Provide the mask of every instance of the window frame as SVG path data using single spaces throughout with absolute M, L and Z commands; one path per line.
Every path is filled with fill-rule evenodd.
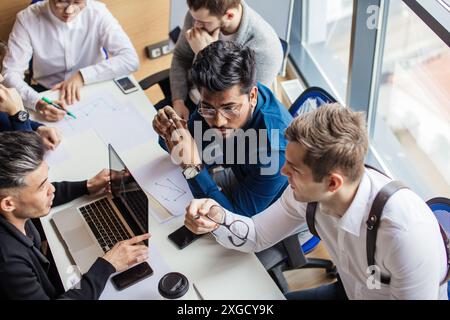
M 367 116 L 368 129 L 370 144 L 367 162 L 372 165 L 382 170 L 393 178 L 401 180 L 405 177 L 416 177 L 417 173 L 399 164 L 386 163 L 383 159 L 382 154 L 388 154 L 389 150 L 396 150 L 403 147 L 396 140 L 389 146 L 374 140 L 376 128 L 384 125 L 376 123 L 376 118 L 383 59 L 390 2 L 392 0 L 353 0 L 353 10 L 347 87 L 342 94 L 342 88 L 335 87 L 323 70 L 333 70 L 329 65 L 325 68 L 321 67 L 308 50 L 303 46 L 304 32 L 303 10 L 304 6 L 303 1 L 296 0 L 294 5 L 292 23 L 297 25 L 292 25 L 290 43 L 291 48 L 289 60 L 307 87 L 312 86 L 320 86 L 335 96 L 340 103 L 350 106 L 355 110 L 365 112 Z M 450 22 L 447 9 L 437 0 L 402 0 L 432 31 L 450 47 Z M 379 10 L 377 27 L 371 30 L 367 26 L 368 6 L 377 6 Z M 434 196 L 416 179 L 407 179 L 414 182 L 409 186 L 424 198 Z M 394 138 L 386 131 L 382 140 L 389 141 Z M 300 32 L 296 34 L 296 27 L 300 27 Z

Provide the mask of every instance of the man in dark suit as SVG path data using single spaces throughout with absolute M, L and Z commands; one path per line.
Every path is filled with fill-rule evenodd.
M 66 292 L 58 292 L 54 285 L 49 279 L 48 271 L 51 263 L 41 251 L 41 237 L 31 220 L 47 215 L 52 207 L 65 203 L 85 194 L 97 194 L 106 190 L 109 182 L 109 175 L 107 170 L 103 170 L 94 177 L 86 181 L 53 183 L 48 182 L 48 166 L 43 159 L 45 150 L 42 140 L 35 132 L 0 132 L 0 274 L 0 298 L 15 299 L 98 299 L 110 275 L 117 271 L 121 271 L 136 263 L 147 260 L 148 256 L 148 248 L 138 243 L 149 238 L 149 233 L 118 243 L 102 257 L 97 259 L 88 272 L 83 275 L 79 284 Z

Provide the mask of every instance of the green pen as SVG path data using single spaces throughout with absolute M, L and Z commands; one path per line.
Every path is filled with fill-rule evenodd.
M 76 116 L 69 111 L 66 110 L 60 106 L 49 99 L 45 97 L 42 97 L 41 99 L 48 104 L 49 104 L 60 110 L 64 111 L 70 116 L 75 119 L 77 119 Z

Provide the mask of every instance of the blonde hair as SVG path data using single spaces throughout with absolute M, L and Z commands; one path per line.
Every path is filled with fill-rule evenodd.
M 336 103 L 332 104 L 326 104 L 311 112 L 301 115 L 295 119 L 287 129 L 285 134 L 287 139 L 292 142 L 298 142 L 306 149 L 303 161 L 312 171 L 313 177 L 316 182 L 319 182 L 333 170 L 338 169 L 342 170 L 344 175 L 352 182 L 356 181 L 362 176 L 364 169 L 364 161 L 368 148 L 368 140 L 364 113 L 360 112 L 355 112 L 350 109 Z

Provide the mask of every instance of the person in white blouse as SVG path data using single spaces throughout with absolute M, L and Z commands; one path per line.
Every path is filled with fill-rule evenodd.
M 139 61 L 135 50 L 130 40 L 118 22 L 111 14 L 103 3 L 92 0 L 46 0 L 30 6 L 18 13 L 14 26 L 9 37 L 9 52 L 3 61 L 5 82 L 8 86 L 16 88 L 20 93 L 26 107 L 38 111 L 47 121 L 58 121 L 64 117 L 65 112 L 57 109 L 41 100 L 38 91 L 51 89 L 60 91 L 60 99 L 56 102 L 65 107 L 80 99 L 80 90 L 82 86 L 111 79 L 132 73 L 138 69 Z M 31 87 L 24 80 L 24 73 L 28 68 L 32 58 L 33 79 L 39 84 Z M 103 49 L 107 51 L 107 60 Z
M 286 150 L 286 161 L 282 171 L 288 178 L 290 185 L 278 201 L 261 213 L 250 218 L 236 215 L 221 208 L 215 201 L 208 199 L 193 200 L 186 210 L 185 225 L 193 232 L 199 234 L 212 232 L 219 243 L 226 247 L 246 252 L 260 252 L 294 233 L 306 220 L 306 207 L 308 202 L 318 202 L 315 219 L 315 227 L 333 261 L 336 265 L 340 278 L 336 283 L 310 290 L 287 293 L 287 299 L 447 299 L 447 283 L 443 282 L 447 273 L 447 260 L 446 251 L 437 220 L 424 201 L 410 189 L 402 189 L 393 194 L 386 203 L 381 217 L 376 244 L 375 259 L 376 276 L 375 281 L 367 264 L 366 245 L 367 220 L 372 203 L 378 191 L 391 180 L 375 170 L 365 168 L 364 161 L 368 148 L 368 141 L 363 114 L 335 104 L 322 106 L 314 111 L 297 117 L 285 132 L 289 143 Z M 380 281 L 382 275 L 390 276 L 390 284 L 385 284 Z M 227 228 L 233 221 L 243 221 Z

